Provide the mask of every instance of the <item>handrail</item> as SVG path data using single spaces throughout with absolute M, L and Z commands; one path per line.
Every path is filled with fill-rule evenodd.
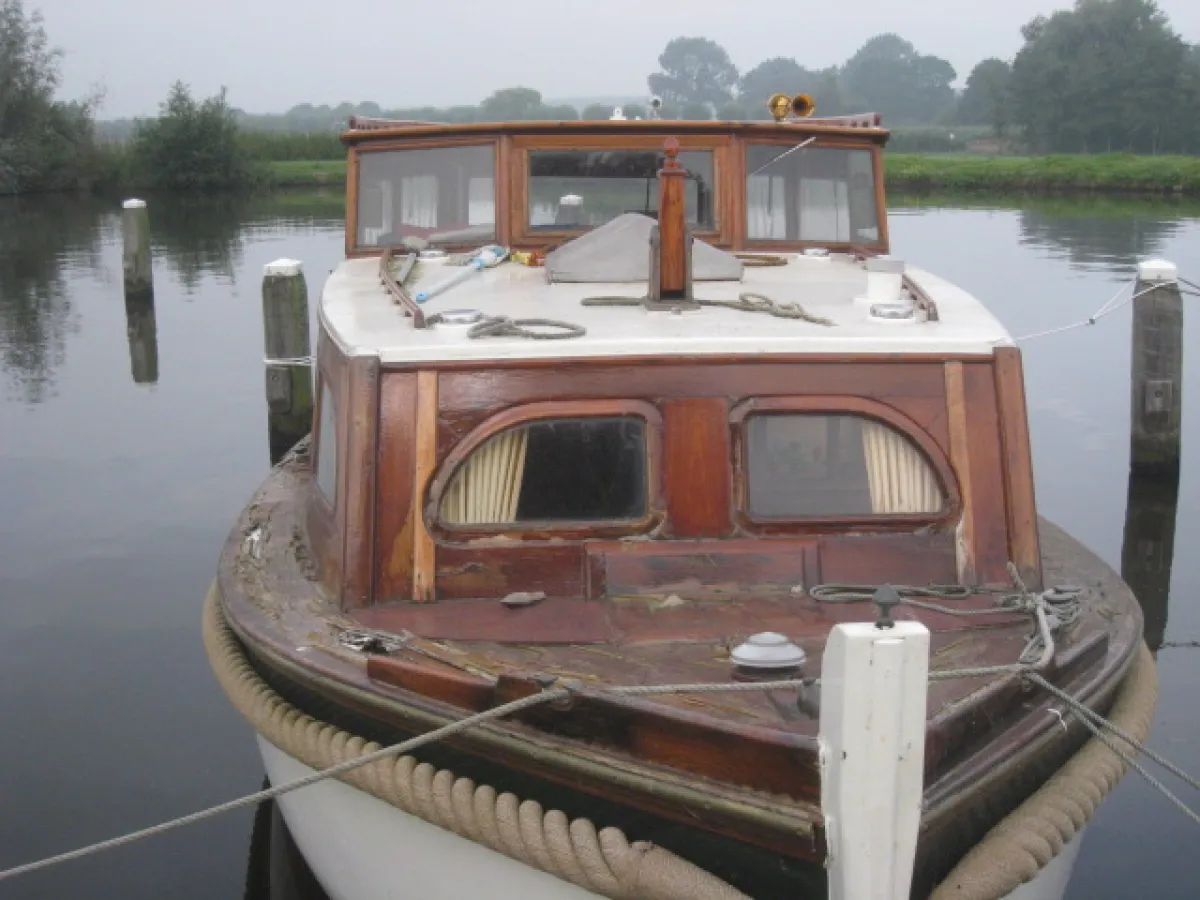
M 394 247 L 385 247 L 380 256 L 380 264 L 379 268 L 380 280 L 395 302 L 401 307 L 405 314 L 412 317 L 415 329 L 426 329 L 426 316 L 421 308 L 406 291 L 403 286 L 391 273 L 391 262 L 395 255 Z M 415 254 L 408 255 L 415 261 Z

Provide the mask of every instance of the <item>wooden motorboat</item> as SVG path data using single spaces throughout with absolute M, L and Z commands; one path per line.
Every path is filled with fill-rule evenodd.
M 1020 353 L 999 322 L 967 292 L 890 257 L 881 154 L 888 135 L 876 117 L 786 118 L 768 123 L 621 121 L 445 125 L 356 121 L 343 138 L 349 149 L 346 257 L 323 288 L 316 359 L 318 404 L 313 435 L 278 465 L 238 520 L 222 554 L 209 628 L 272 698 L 254 725 L 273 781 L 306 773 L 326 759 L 285 729 L 342 735 L 342 750 L 393 742 L 561 683 L 572 684 L 571 698 L 461 732 L 394 769 L 397 780 L 428 776 L 425 789 L 387 783 L 392 771 L 318 785 L 280 798 L 291 832 L 333 897 L 408 896 L 631 896 L 629 888 L 563 860 L 593 840 L 582 819 L 667 850 L 680 865 L 754 897 L 825 896 L 826 839 L 817 740 L 819 689 L 616 697 L 606 686 L 819 677 L 826 638 L 835 623 L 876 620 L 871 591 L 882 585 L 911 586 L 894 615 L 929 627 L 933 671 L 1038 660 L 1043 677 L 1094 709 L 1107 710 L 1141 646 L 1141 615 L 1116 574 L 1036 513 Z M 1010 671 L 929 683 L 921 826 L 912 894 L 925 895 L 984 834 L 1071 757 L 1087 735 L 1056 703 Z M 473 802 L 508 793 L 575 842 L 565 850 L 525 830 L 517 848 L 470 820 Z M 1061 598 L 1049 650 L 1021 597 Z M 605 831 L 602 850 L 616 872 L 627 849 Z

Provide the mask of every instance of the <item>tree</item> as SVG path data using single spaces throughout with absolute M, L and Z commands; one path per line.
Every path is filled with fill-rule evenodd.
M 589 121 L 607 120 L 611 117 L 614 107 L 608 104 L 596 103 L 585 107 L 580 116 L 581 119 Z
M 842 74 L 848 92 L 861 99 L 871 110 L 879 112 L 889 121 L 899 124 L 928 124 L 937 120 L 954 104 L 955 96 L 952 84 L 956 77 L 953 67 L 942 58 L 919 54 L 911 43 L 894 34 L 882 34 L 869 39 L 844 66 Z
M 707 102 L 690 101 L 683 104 L 680 113 L 680 119 L 692 121 L 697 120 L 706 121 L 712 119 L 712 108 Z
M 238 131 L 224 91 L 199 102 L 193 98 L 188 87 L 181 82 L 175 82 L 158 118 L 137 123 L 132 150 L 138 176 L 154 187 L 173 189 L 196 189 L 207 190 L 235 187 L 251 181 L 252 174 L 246 154 L 238 140 Z
M 93 113 L 99 102 L 99 95 L 79 102 L 61 102 L 54 99 L 59 80 L 60 51 L 50 47 L 40 13 L 25 14 L 22 0 L 0 0 L 0 194 L 25 191 L 57 189 L 85 184 L 95 177 L 98 160 L 94 142 Z
M 515 87 L 496 91 L 480 104 L 480 121 L 509 121 L 538 119 L 537 114 L 543 106 L 541 93 L 533 89 L 522 87 Z
M 989 58 L 978 63 L 969 76 L 956 110 L 956 121 L 961 124 L 974 125 L 991 125 L 997 137 L 1003 136 L 1011 115 L 1009 94 L 1012 71 L 1010 64 L 997 58 Z
M 659 59 L 661 71 L 650 75 L 648 81 L 651 92 L 662 97 L 665 106 L 680 107 L 690 101 L 718 105 L 731 99 L 739 79 L 738 72 L 723 47 L 706 38 L 692 37 L 678 37 L 669 41 Z
M 794 59 L 783 57 L 776 57 L 761 62 L 742 76 L 739 89 L 739 96 L 743 102 L 764 109 L 769 97 L 776 93 L 785 93 L 791 96 L 801 93 L 813 93 L 820 78 L 820 73 L 802 67 Z
M 1021 30 L 1026 42 L 1013 61 L 1011 87 L 1013 118 L 1023 129 L 1027 142 L 1038 151 L 1068 152 L 1125 151 L 1159 152 L 1188 149 L 1197 129 L 1187 107 L 1196 108 L 1188 64 L 1192 49 L 1173 31 L 1153 0 L 1077 0 L 1075 8 L 1032 20 Z

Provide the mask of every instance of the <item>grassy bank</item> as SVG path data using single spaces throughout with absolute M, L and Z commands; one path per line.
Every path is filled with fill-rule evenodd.
M 887 181 L 892 188 L 915 191 L 1068 193 L 1080 192 L 1200 195 L 1200 157 L 1121 155 L 1018 157 L 985 157 L 962 155 L 889 154 L 885 157 Z M 266 183 L 280 188 L 340 183 L 345 177 L 345 160 L 288 160 L 263 162 Z
M 1121 154 L 1026 157 L 990 157 L 947 155 L 888 154 L 885 159 L 888 184 L 893 187 L 916 190 L 1032 192 L 1036 193 L 1069 192 L 1154 193 L 1200 194 L 1200 157 L 1172 156 L 1144 156 Z

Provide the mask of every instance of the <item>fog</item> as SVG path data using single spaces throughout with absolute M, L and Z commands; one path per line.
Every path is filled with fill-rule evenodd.
M 949 59 L 962 81 L 977 61 L 989 56 L 1011 57 L 1022 44 L 1019 28 L 1033 17 L 1068 5 L 1037 0 L 966 4 L 959 0 L 929 0 L 903 4 L 888 0 L 849 0 L 820 4 L 750 0 L 717 3 L 709 0 L 651 4 L 638 0 L 609 0 L 599 4 L 521 0 L 502 4 L 469 0 L 447 5 L 380 2 L 376 0 L 203 0 L 185 3 L 169 0 L 26 0 L 27 10 L 41 9 L 51 42 L 63 50 L 61 96 L 74 99 L 102 86 L 105 96 L 102 119 L 153 114 L 173 81 L 182 80 L 201 96 L 228 87 L 230 104 L 252 112 L 281 112 L 296 104 L 375 101 L 385 108 L 477 103 L 498 87 L 522 85 L 538 89 L 547 99 L 647 94 L 646 81 L 667 41 L 679 35 L 708 37 L 723 45 L 742 71 L 772 56 L 789 56 L 810 69 L 840 64 L 874 34 L 892 31 L 913 42 L 919 51 Z M 1160 0 L 1159 6 L 1187 41 L 1200 42 L 1200 4 L 1193 0 Z

